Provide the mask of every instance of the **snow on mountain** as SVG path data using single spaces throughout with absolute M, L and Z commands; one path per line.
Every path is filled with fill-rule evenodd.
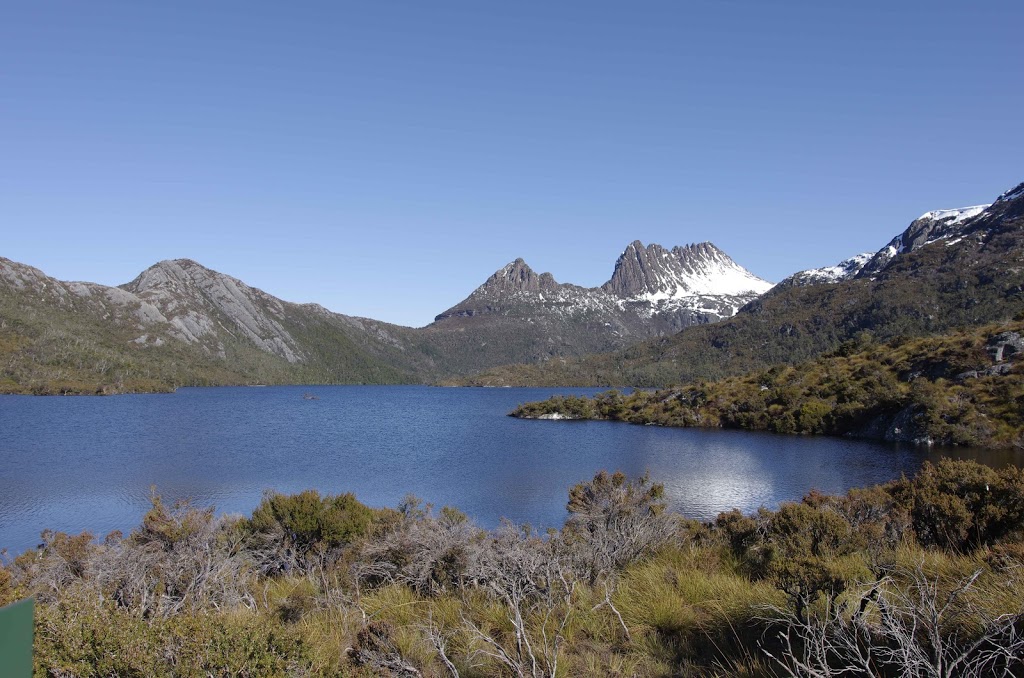
M 640 337 L 675 331 L 689 325 L 714 321 L 733 315 L 742 306 L 771 288 L 773 284 L 752 274 L 711 243 L 706 242 L 668 249 L 656 244 L 646 246 L 635 240 L 620 254 L 611 277 L 602 287 L 590 288 L 556 282 L 550 273 L 537 274 L 520 258 L 499 270 L 462 302 L 436 317 L 436 321 L 477 316 L 525 316 L 536 322 L 540 317 L 577 318 L 591 321 L 599 316 L 604 325 L 626 335 Z
M 801 271 L 787 278 L 785 282 L 797 285 L 826 284 L 838 282 L 855 277 L 865 265 L 876 255 L 872 252 L 858 254 L 835 265 Z
M 856 274 L 861 277 L 869 277 L 883 270 L 892 260 L 901 255 L 942 240 L 956 239 L 980 216 L 992 205 L 976 205 L 978 206 L 928 211 L 911 223 L 905 231 L 897 236 L 875 254 Z
M 939 222 L 944 222 L 947 226 L 961 223 L 976 216 L 992 205 L 989 204 L 968 207 L 929 211 L 917 218 L 918 220 L 927 219 Z
M 628 301 L 644 301 L 652 303 L 710 295 L 759 295 L 771 288 L 773 284 L 759 278 L 740 266 L 726 254 L 709 241 L 668 250 L 655 243 L 645 247 L 640 241 L 634 241 L 626 249 L 616 263 L 612 278 L 602 286 L 604 290 Z
M 996 202 L 998 203 L 1011 201 L 1019 198 L 1024 197 L 1024 183 L 1022 183 L 1006 191 L 997 198 Z
M 688 325 L 718 320 L 733 315 L 739 308 L 771 288 L 773 284 L 755 276 L 710 242 L 692 244 L 668 250 L 655 243 L 647 246 L 635 240 L 625 250 L 616 263 L 612 278 L 600 288 L 617 298 L 621 308 L 632 310 L 644 319 L 659 318 L 677 329 Z

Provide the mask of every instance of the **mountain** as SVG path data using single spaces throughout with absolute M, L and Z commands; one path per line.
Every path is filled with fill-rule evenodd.
M 56 280 L 31 267 L 0 258 L 0 353 L 8 367 L 0 375 L 0 391 L 71 392 L 150 390 L 186 384 L 227 383 L 423 383 L 445 376 L 463 375 L 511 362 L 541 364 L 553 358 L 611 350 L 697 322 L 708 322 L 729 314 L 771 285 L 751 275 L 710 244 L 667 250 L 634 242 L 621 256 L 607 290 L 558 283 L 550 274 L 537 274 L 520 259 L 499 270 L 473 293 L 426 328 L 414 329 L 331 312 L 319 305 L 290 303 L 188 259 L 161 261 L 120 287 Z
M 5 366 L 0 373 L 0 392 L 107 392 L 166 389 L 189 384 L 349 382 L 362 383 L 405 383 L 433 379 L 436 368 L 428 356 L 411 345 L 408 328 L 332 313 L 317 305 L 287 303 L 235 279 L 186 259 L 158 262 L 125 286 L 109 287 L 92 283 L 58 281 L 31 267 L 0 257 L 0 352 Z
M 422 330 L 423 338 L 444 361 L 450 375 L 464 375 L 510 362 L 540 364 L 555 358 L 614 350 L 651 334 L 638 334 L 640 322 L 637 316 L 621 308 L 613 297 L 599 290 L 557 282 L 550 273 L 537 274 L 520 258 L 499 270 L 461 302 L 437 316 L 436 321 Z
M 596 289 L 557 283 L 550 273 L 537 274 L 520 258 L 494 274 L 465 300 L 436 317 L 437 323 L 452 317 L 470 317 L 500 313 L 536 311 L 575 315 L 597 312 L 613 316 L 622 311 L 628 325 L 634 326 L 639 334 L 658 334 L 670 329 L 719 320 L 732 315 L 743 305 L 771 288 L 773 284 L 757 277 L 739 265 L 720 249 L 708 242 L 666 249 L 656 243 L 645 247 L 640 241 L 633 241 L 618 258 L 611 279 Z
M 771 286 L 744 270 L 709 242 L 670 250 L 634 242 L 622 254 L 608 283 L 598 289 L 559 283 L 549 273 L 537 274 L 520 258 L 499 270 L 465 300 L 440 315 L 427 328 L 413 329 L 331 312 L 318 305 L 289 303 L 189 259 L 161 261 L 120 287 L 56 280 L 33 268 L 0 258 L 0 354 L 7 358 L 0 390 L 41 392 L 150 390 L 185 384 L 330 382 L 415 383 L 471 373 L 510 362 L 543 364 L 550 359 L 618 349 L 643 338 L 668 334 L 690 324 L 714 321 L 727 316 Z
M 647 341 L 616 352 L 550 363 L 542 370 L 520 366 L 501 367 L 474 376 L 468 383 L 488 385 L 615 385 L 656 386 L 719 378 L 779 364 L 791 364 L 818 356 L 867 331 L 879 340 L 929 335 L 956 328 L 1005 321 L 1024 314 L 1024 183 L 998 197 L 990 206 L 924 214 L 850 276 L 830 284 L 801 284 L 799 276 L 793 276 L 742 308 L 735 316 L 717 323 L 686 328 L 675 335 Z
M 835 265 L 831 266 L 801 271 L 790 276 L 779 284 L 785 285 L 797 285 L 826 284 L 838 282 L 854 278 L 875 255 L 875 253 L 869 252 L 859 254 L 844 260 Z
M 670 335 L 687 326 L 720 321 L 773 286 L 753 275 L 710 242 L 666 249 L 656 244 L 646 246 L 634 240 L 618 258 L 611 278 L 603 286 L 591 288 L 556 281 L 550 273 L 538 274 L 519 258 L 496 272 L 464 300 L 439 315 L 423 332 L 449 359 L 450 373 L 464 374 L 511 362 L 544 364 L 551 360 L 622 348 L 645 338 Z
M 624 306 L 644 318 L 658 318 L 676 329 L 704 322 L 711 322 L 734 315 L 739 308 L 770 289 L 774 285 L 757 277 L 739 265 L 712 243 L 705 242 L 667 250 L 655 243 L 646 247 L 634 240 L 617 260 L 612 278 L 600 288 L 621 300 Z
M 896 257 L 941 240 L 947 240 L 954 245 L 957 238 L 970 231 L 974 220 L 982 215 L 992 205 L 980 205 L 965 208 L 929 211 L 914 221 L 908 228 L 875 254 L 856 275 L 860 277 L 869 277 L 883 271 Z

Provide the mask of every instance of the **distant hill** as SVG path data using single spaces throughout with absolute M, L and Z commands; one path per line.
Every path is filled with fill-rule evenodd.
M 0 374 L 0 392 L 73 393 L 163 390 L 182 385 L 309 382 L 396 383 L 420 381 L 433 375 L 433 364 L 418 351 L 407 351 L 406 328 L 332 313 L 318 306 L 288 303 L 189 260 L 162 261 L 122 287 L 54 280 L 36 269 L 0 257 L 0 354 L 4 366 Z

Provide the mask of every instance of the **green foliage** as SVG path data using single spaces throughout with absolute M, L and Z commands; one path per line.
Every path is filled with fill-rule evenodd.
M 601 470 L 589 481 L 580 483 L 570 488 L 567 509 L 571 515 L 569 524 L 574 525 L 573 518 L 579 518 L 588 522 L 597 521 L 607 525 L 631 515 L 656 515 L 664 511 L 664 486 L 659 483 L 651 483 L 649 477 L 645 476 L 631 481 L 622 471 L 611 474 Z
M 926 463 L 914 479 L 901 479 L 888 488 L 895 501 L 909 512 L 915 534 L 922 544 L 962 551 L 994 544 L 1008 538 L 1020 538 L 1024 527 L 1024 470 L 1010 467 L 997 471 L 975 462 L 944 459 L 937 464 Z
M 760 565 L 765 576 L 774 582 L 789 598 L 797 616 L 801 616 L 807 606 L 815 602 L 822 594 L 830 602 L 846 589 L 847 583 L 868 574 L 867 569 L 848 557 L 864 546 L 856 541 L 853 527 L 841 516 L 827 508 L 813 507 L 804 503 L 785 504 L 767 519 L 762 539 L 751 548 L 760 551 Z
M 521 406 L 520 410 L 531 418 L 542 418 L 548 415 L 556 414 L 565 419 L 592 419 L 602 417 L 602 413 L 593 399 L 576 396 L 560 396 L 556 395 L 548 400 Z
M 197 509 L 184 502 L 180 502 L 170 509 L 165 506 L 160 495 L 152 487 L 151 500 L 152 508 L 144 515 L 141 527 L 132 534 L 132 538 L 140 543 L 147 544 L 153 543 L 158 544 L 165 550 L 170 550 L 177 544 L 187 540 L 208 527 L 214 519 L 213 508 Z
M 12 578 L 10 572 L 0 563 L 0 606 L 6 605 L 13 601 L 15 597 L 12 584 Z
M 291 496 L 268 491 L 247 524 L 252 531 L 269 535 L 278 535 L 286 547 L 293 548 L 301 553 L 308 553 L 316 548 L 329 549 L 345 546 L 354 540 L 367 534 L 374 519 L 374 511 L 357 501 L 352 493 L 321 497 L 316 490 L 307 490 Z
M 284 676 L 298 663 L 307 663 L 307 651 L 298 633 L 286 629 L 269 617 L 211 611 L 158 620 L 144 620 L 90 596 L 71 592 L 55 604 L 37 606 L 35 654 L 36 675 L 71 675 L 85 677 L 123 676 L 154 677 L 221 675 L 246 676 Z

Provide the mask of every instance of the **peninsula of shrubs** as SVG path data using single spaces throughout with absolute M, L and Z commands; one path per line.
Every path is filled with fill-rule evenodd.
M 700 382 L 684 387 L 652 391 L 638 390 L 626 395 L 613 390 L 591 398 L 557 396 L 542 402 L 522 405 L 511 414 L 521 418 L 602 419 L 669 426 L 739 428 L 789 434 L 823 434 L 902 442 L 1004 448 L 1024 448 L 1024 377 L 1019 367 L 1024 351 L 1024 322 L 1015 321 L 921 339 L 875 342 L 867 332 L 841 345 L 836 351 L 796 366 L 778 366 L 712 382 Z

